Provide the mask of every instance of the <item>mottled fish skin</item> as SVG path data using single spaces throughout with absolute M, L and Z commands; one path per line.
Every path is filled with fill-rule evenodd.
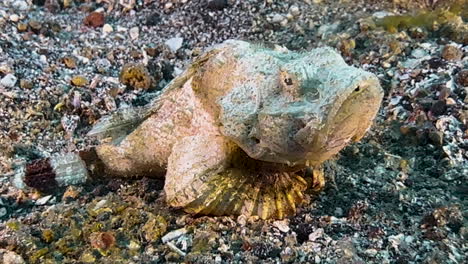
M 101 139 L 101 144 L 90 151 L 91 155 L 70 156 L 78 179 L 70 179 L 70 171 L 65 175 L 56 171 L 41 171 L 41 175 L 51 175 L 55 178 L 39 181 L 66 184 L 82 182 L 88 175 L 120 177 L 151 176 L 160 177 L 165 175 L 166 181 L 164 189 L 167 203 L 193 214 L 258 216 L 263 219 L 276 218 L 280 219 L 294 214 L 304 198 L 304 192 L 311 182 L 322 188 L 324 183 L 322 174 L 316 179 L 306 181 L 300 172 L 309 167 L 318 172 L 322 163 L 332 157 L 348 144 L 361 139 L 371 125 L 381 103 L 383 92 L 375 75 L 360 69 L 347 65 L 339 54 L 331 48 L 320 48 L 300 53 L 285 50 L 274 50 L 242 41 L 230 40 L 213 47 L 200 56 L 179 76 L 170 83 L 155 100 L 145 107 L 122 110 L 99 121 L 89 134 Z M 36 170 L 30 169 L 19 170 L 16 180 L 18 186 L 24 185 L 24 178 L 37 185 L 32 179 Z M 62 168 L 66 167 L 66 162 L 59 162 Z M 55 168 L 44 163 L 43 168 Z

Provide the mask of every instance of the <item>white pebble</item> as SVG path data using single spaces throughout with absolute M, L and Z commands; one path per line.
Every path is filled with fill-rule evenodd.
M 106 34 L 113 32 L 113 27 L 111 25 L 107 24 L 105 24 L 102 29 L 103 33 Z
M 24 11 L 28 9 L 28 5 L 25 1 L 19 0 L 20 1 L 15 1 L 12 6 L 16 9 L 19 10 Z
M 169 48 L 172 52 L 175 52 L 181 47 L 184 40 L 183 38 L 179 37 L 174 37 L 176 38 L 171 38 L 165 41 L 165 43 Z
M 49 196 L 45 196 L 37 200 L 36 200 L 35 204 L 38 205 L 44 205 L 48 203 L 48 202 L 52 197 L 52 195 L 47 195 Z
M 178 238 L 183 235 L 187 233 L 187 230 L 185 228 L 181 228 L 176 230 L 175 230 L 168 233 L 161 238 L 162 242 L 165 243 L 166 243 L 173 240 Z
M 292 5 L 289 10 L 289 13 L 293 15 L 294 16 L 299 16 L 301 13 L 299 7 L 296 5 Z
M 285 21 L 285 17 L 283 15 L 279 14 L 274 14 L 272 18 L 271 17 L 271 22 L 274 23 L 281 23 L 284 19 Z
M 134 27 L 130 29 L 129 32 L 131 39 L 134 40 L 138 39 L 139 35 L 139 29 L 138 27 Z
M 10 21 L 14 22 L 18 22 L 19 20 L 19 16 L 16 14 L 12 14 L 12 16 L 11 14 L 9 18 L 10 20 Z
M 290 228 L 287 221 L 285 220 L 281 220 L 283 221 L 277 221 L 273 222 L 273 225 L 281 231 L 281 232 L 286 233 L 290 231 Z
M 12 251 L 7 251 L 3 253 L 3 259 L 2 257 L 3 262 L 1 263 L 8 264 L 24 264 L 25 262 L 23 258 L 19 255 L 16 253 Z
M 17 78 L 12 74 L 7 74 L 7 75 L 3 77 L 0 81 L 0 85 L 4 86 L 5 87 L 11 88 L 12 87 L 16 84 L 17 80 Z

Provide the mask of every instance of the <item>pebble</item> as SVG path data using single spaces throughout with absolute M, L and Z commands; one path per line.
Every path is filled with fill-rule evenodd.
M 279 14 L 274 14 L 272 18 L 271 19 L 271 23 L 280 23 L 284 20 L 286 19 L 283 15 Z
M 93 248 L 106 250 L 110 248 L 115 244 L 116 240 L 114 235 L 110 232 L 96 232 L 91 234 L 89 238 L 91 245 Z
M 39 33 L 42 27 L 42 24 L 38 21 L 34 20 L 30 20 L 28 24 L 32 31 L 37 34 Z
M 54 196 L 50 195 L 46 195 L 48 196 L 45 196 L 36 200 L 35 204 L 38 205 L 44 205 L 48 203 L 50 199 Z
M 176 52 L 182 46 L 184 39 L 180 37 L 173 37 L 175 38 L 171 38 L 165 41 L 165 43 L 169 48 L 172 52 Z
M 25 262 L 23 258 L 18 254 L 12 251 L 7 251 L 3 253 L 3 260 L 2 258 L 4 264 L 24 264 Z
M 89 27 L 93 27 L 95 28 L 103 26 L 105 22 L 105 18 L 103 14 L 99 12 L 92 12 L 85 18 L 83 22 L 84 24 L 85 25 Z
M 7 75 L 3 77 L 0 81 L 0 85 L 5 86 L 3 87 L 11 88 L 15 85 L 17 81 L 17 77 L 12 74 L 7 74 Z
M 457 78 L 457 82 L 462 86 L 467 87 L 468 85 L 468 70 L 463 70 L 459 72 Z
M 244 215 L 239 215 L 237 219 L 237 223 L 241 226 L 245 226 L 247 222 L 247 217 Z
M 227 7 L 228 7 L 228 0 L 212 0 L 208 2 L 207 8 L 214 11 L 219 10 L 221 10 Z
M 62 58 L 62 60 L 66 67 L 70 69 L 75 69 L 77 66 L 76 62 L 76 58 L 72 56 L 66 56 Z
M 31 81 L 27 79 L 21 79 L 20 82 L 20 88 L 25 89 L 31 89 L 33 88 L 33 84 L 32 81 Z
M 95 207 L 93 209 L 94 211 L 99 210 L 99 209 L 104 207 L 107 203 L 107 201 L 108 200 L 104 199 L 96 203 Z
M 178 238 L 183 235 L 187 233 L 189 231 L 185 228 L 182 228 L 169 232 L 161 238 L 161 241 L 164 243 L 166 243 L 173 240 Z
M 88 83 L 88 81 L 86 77 L 79 75 L 75 76 L 71 79 L 71 84 L 75 86 L 82 87 L 86 86 Z
M 457 47 L 453 45 L 447 45 L 443 48 L 442 52 L 441 57 L 446 60 L 449 61 L 457 61 L 461 59 L 463 55 L 463 52 Z
M 309 234 L 309 241 L 316 241 L 316 240 L 324 235 L 324 230 L 323 228 L 320 228 L 316 229 L 313 233 Z
M 18 22 L 19 20 L 19 16 L 16 14 L 12 14 L 12 16 L 11 14 L 9 18 L 10 20 L 10 21 L 14 22 Z
M 113 32 L 113 27 L 109 24 L 105 24 L 102 29 L 103 33 L 107 34 Z
M 29 5 L 25 2 L 27 1 L 15 1 L 12 5 L 12 7 L 18 10 L 24 11 L 28 9 Z
M 7 209 L 5 207 L 1 207 L 0 210 L 0 218 L 5 217 L 3 216 L 7 215 Z
M 414 49 L 413 51 L 412 49 L 411 55 L 412 57 L 417 58 L 422 58 L 428 55 L 427 51 L 426 51 L 423 49 Z
M 286 233 L 290 231 L 290 228 L 286 220 L 281 220 L 283 221 L 277 221 L 273 222 L 273 225 L 281 231 L 281 232 Z
M 18 23 L 17 28 L 19 32 L 25 32 L 27 30 L 28 26 L 26 23 Z
M 289 9 L 289 13 L 293 15 L 294 16 L 298 16 L 302 13 L 301 12 L 298 6 L 296 5 L 292 5 Z
M 138 39 L 139 35 L 139 28 L 137 27 L 133 27 L 129 30 L 129 34 L 132 40 L 134 40 Z

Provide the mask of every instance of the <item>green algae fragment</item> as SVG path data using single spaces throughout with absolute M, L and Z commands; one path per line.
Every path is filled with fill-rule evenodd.
M 50 229 L 44 229 L 43 231 L 42 229 L 42 233 L 41 235 L 43 240 L 47 243 L 49 243 L 53 241 L 54 239 L 54 232 Z
M 81 262 L 86 263 L 93 263 L 97 260 L 96 259 L 92 253 L 88 252 L 84 252 L 81 256 L 80 258 Z
M 193 241 L 192 253 L 203 253 L 210 252 L 213 247 L 215 247 L 216 243 L 216 239 L 220 238 L 218 237 L 220 236 L 216 233 L 211 231 L 201 231 L 196 233 L 194 238 Z
M 7 223 L 6 226 L 15 231 L 18 231 L 19 230 L 21 225 L 20 222 L 16 221 L 11 221 Z
M 433 30 L 443 25 L 451 23 L 456 23 L 460 20 L 460 16 L 464 20 L 468 19 L 468 6 L 462 3 L 466 0 L 464 0 L 452 4 L 448 7 L 442 8 L 438 8 L 434 10 L 421 10 L 415 14 L 386 16 L 376 21 L 377 25 L 382 27 L 388 31 L 394 33 L 397 31 L 405 30 L 416 27 L 425 28 L 429 30 Z
M 37 263 L 38 260 L 49 252 L 49 249 L 47 248 L 43 248 L 33 253 L 29 258 L 30 262 L 33 263 Z
M 143 227 L 142 230 L 144 234 L 145 239 L 149 242 L 153 242 L 157 240 L 167 231 L 167 227 L 168 225 L 166 220 L 161 216 L 153 216 L 148 219 L 148 220 Z

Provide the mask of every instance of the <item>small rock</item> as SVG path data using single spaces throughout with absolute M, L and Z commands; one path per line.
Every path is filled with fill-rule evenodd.
M 207 8 L 214 11 L 217 10 L 221 10 L 227 7 L 228 7 L 228 0 L 212 0 L 208 2 Z
M 241 226 L 245 226 L 247 222 L 247 217 L 244 215 L 239 215 L 237 219 L 237 223 Z
M 77 199 L 80 193 L 78 189 L 74 186 L 68 186 L 62 197 L 62 200 L 72 200 Z
M 160 23 L 161 19 L 161 16 L 157 13 L 151 13 L 146 19 L 146 26 L 155 26 Z
M 85 26 L 97 28 L 103 26 L 105 22 L 105 18 L 103 14 L 104 13 L 96 12 L 92 12 L 85 18 L 83 22 Z
M 116 241 L 114 235 L 110 232 L 96 232 L 91 234 L 89 239 L 92 247 L 98 249 L 106 250 L 110 248 L 114 245 Z
M 67 68 L 71 69 L 75 69 L 77 66 L 76 62 L 76 58 L 72 56 L 66 56 L 62 58 L 62 62 L 64 63 Z
M 104 58 L 105 59 L 98 59 L 95 64 L 96 68 L 99 73 L 104 73 L 108 71 L 111 66 L 111 65 L 110 61 Z
M 38 205 L 44 205 L 48 203 L 50 199 L 54 196 L 50 195 L 46 195 L 48 196 L 45 196 L 36 200 L 35 204 Z
M 468 70 L 463 70 L 459 72 L 457 77 L 457 81 L 461 86 L 468 87 Z
M 165 243 L 166 243 L 175 239 L 176 239 L 185 234 L 188 232 L 186 228 L 182 228 L 175 230 L 168 233 L 161 238 L 162 242 Z
M 119 78 L 120 82 L 125 85 L 129 86 L 135 89 L 141 89 L 146 90 L 150 88 L 153 84 L 153 80 L 150 75 L 146 67 L 142 64 L 127 63 L 123 66 Z
M 440 131 L 433 129 L 434 130 L 430 130 L 428 136 L 431 142 L 436 145 L 441 146 L 443 143 L 444 132 Z
M 3 77 L 0 81 L 0 85 L 1 85 L 8 88 L 13 88 L 17 81 L 16 75 L 15 77 L 13 74 L 7 74 L 7 75 Z
M 433 104 L 431 108 L 431 112 L 435 115 L 437 116 L 442 115 L 446 112 L 447 108 L 447 105 L 445 101 L 443 100 L 439 100 Z
M 75 76 L 71 79 L 71 84 L 75 86 L 82 87 L 87 85 L 88 83 L 88 81 L 86 77 L 79 75 Z
M 281 250 L 280 256 L 283 263 L 293 263 L 296 258 L 296 252 L 290 247 L 286 247 L 282 252 Z
M 442 52 L 441 57 L 446 60 L 449 61 L 457 61 L 461 59 L 463 55 L 463 52 L 457 47 L 453 45 L 447 45 L 443 48 Z
M 184 39 L 180 37 L 174 37 L 176 38 L 171 38 L 165 41 L 165 43 L 169 48 L 172 52 L 176 52 L 182 46 Z
M 3 262 L 1 263 L 8 264 L 21 264 L 25 263 L 24 259 L 21 256 L 16 253 L 12 251 L 5 251 L 7 252 L 3 253 Z
M 136 251 L 140 249 L 141 247 L 141 245 L 135 241 L 133 240 L 132 239 L 127 247 L 129 250 Z
M 339 45 L 339 49 L 344 56 L 350 57 L 356 45 L 354 39 L 345 39 L 341 40 Z
M 415 49 L 411 51 L 411 56 L 418 59 L 421 58 L 422 58 L 428 55 L 427 51 L 426 51 L 423 49 Z
M 313 232 L 314 233 L 309 234 L 309 241 L 316 241 L 318 238 L 323 237 L 324 233 L 324 229 L 323 228 L 319 228 L 317 229 Z
M 139 35 L 139 28 L 137 27 L 133 27 L 129 30 L 129 34 L 132 40 L 134 40 L 138 39 Z
M 289 9 L 289 13 L 293 15 L 294 16 L 298 16 L 302 13 L 301 12 L 298 6 L 296 5 L 292 5 Z
M 285 17 L 283 15 L 279 14 L 274 14 L 272 18 L 271 19 L 271 23 L 281 23 L 284 19 L 285 21 Z
M 277 228 L 282 232 L 286 233 L 290 231 L 290 229 L 287 221 L 285 220 L 281 220 L 283 221 L 277 221 L 273 222 L 273 225 Z
M 20 82 L 20 88 L 25 89 L 31 89 L 33 88 L 33 84 L 32 81 L 31 81 L 27 79 L 21 79 Z
M 107 204 L 107 200 L 105 199 L 103 199 L 96 203 L 95 208 L 94 206 L 93 210 L 96 211 L 102 208 Z
M 38 34 L 42 28 L 42 24 L 38 21 L 34 20 L 30 20 L 28 23 L 29 26 L 34 33 Z
M 14 2 L 13 1 L 12 7 L 18 10 L 24 11 L 28 9 L 29 6 L 27 2 L 26 4 L 26 1 L 19 0 Z
M 10 15 L 9 19 L 11 20 L 9 21 L 15 22 L 15 23 L 19 21 L 19 16 L 16 14 L 11 14 L 13 15 Z
M 102 29 L 103 33 L 107 34 L 113 32 L 113 27 L 109 24 L 105 24 Z
M 0 219 L 7 215 L 7 213 L 8 213 L 6 208 L 4 207 L 0 207 Z
M 157 216 L 155 217 L 151 217 L 145 224 L 142 228 L 142 231 L 146 240 L 147 241 L 151 243 L 156 241 L 166 232 L 167 228 L 168 225 L 166 220 L 161 216 Z
M 19 32 L 25 32 L 27 30 L 28 26 L 26 23 L 18 23 L 17 28 Z

